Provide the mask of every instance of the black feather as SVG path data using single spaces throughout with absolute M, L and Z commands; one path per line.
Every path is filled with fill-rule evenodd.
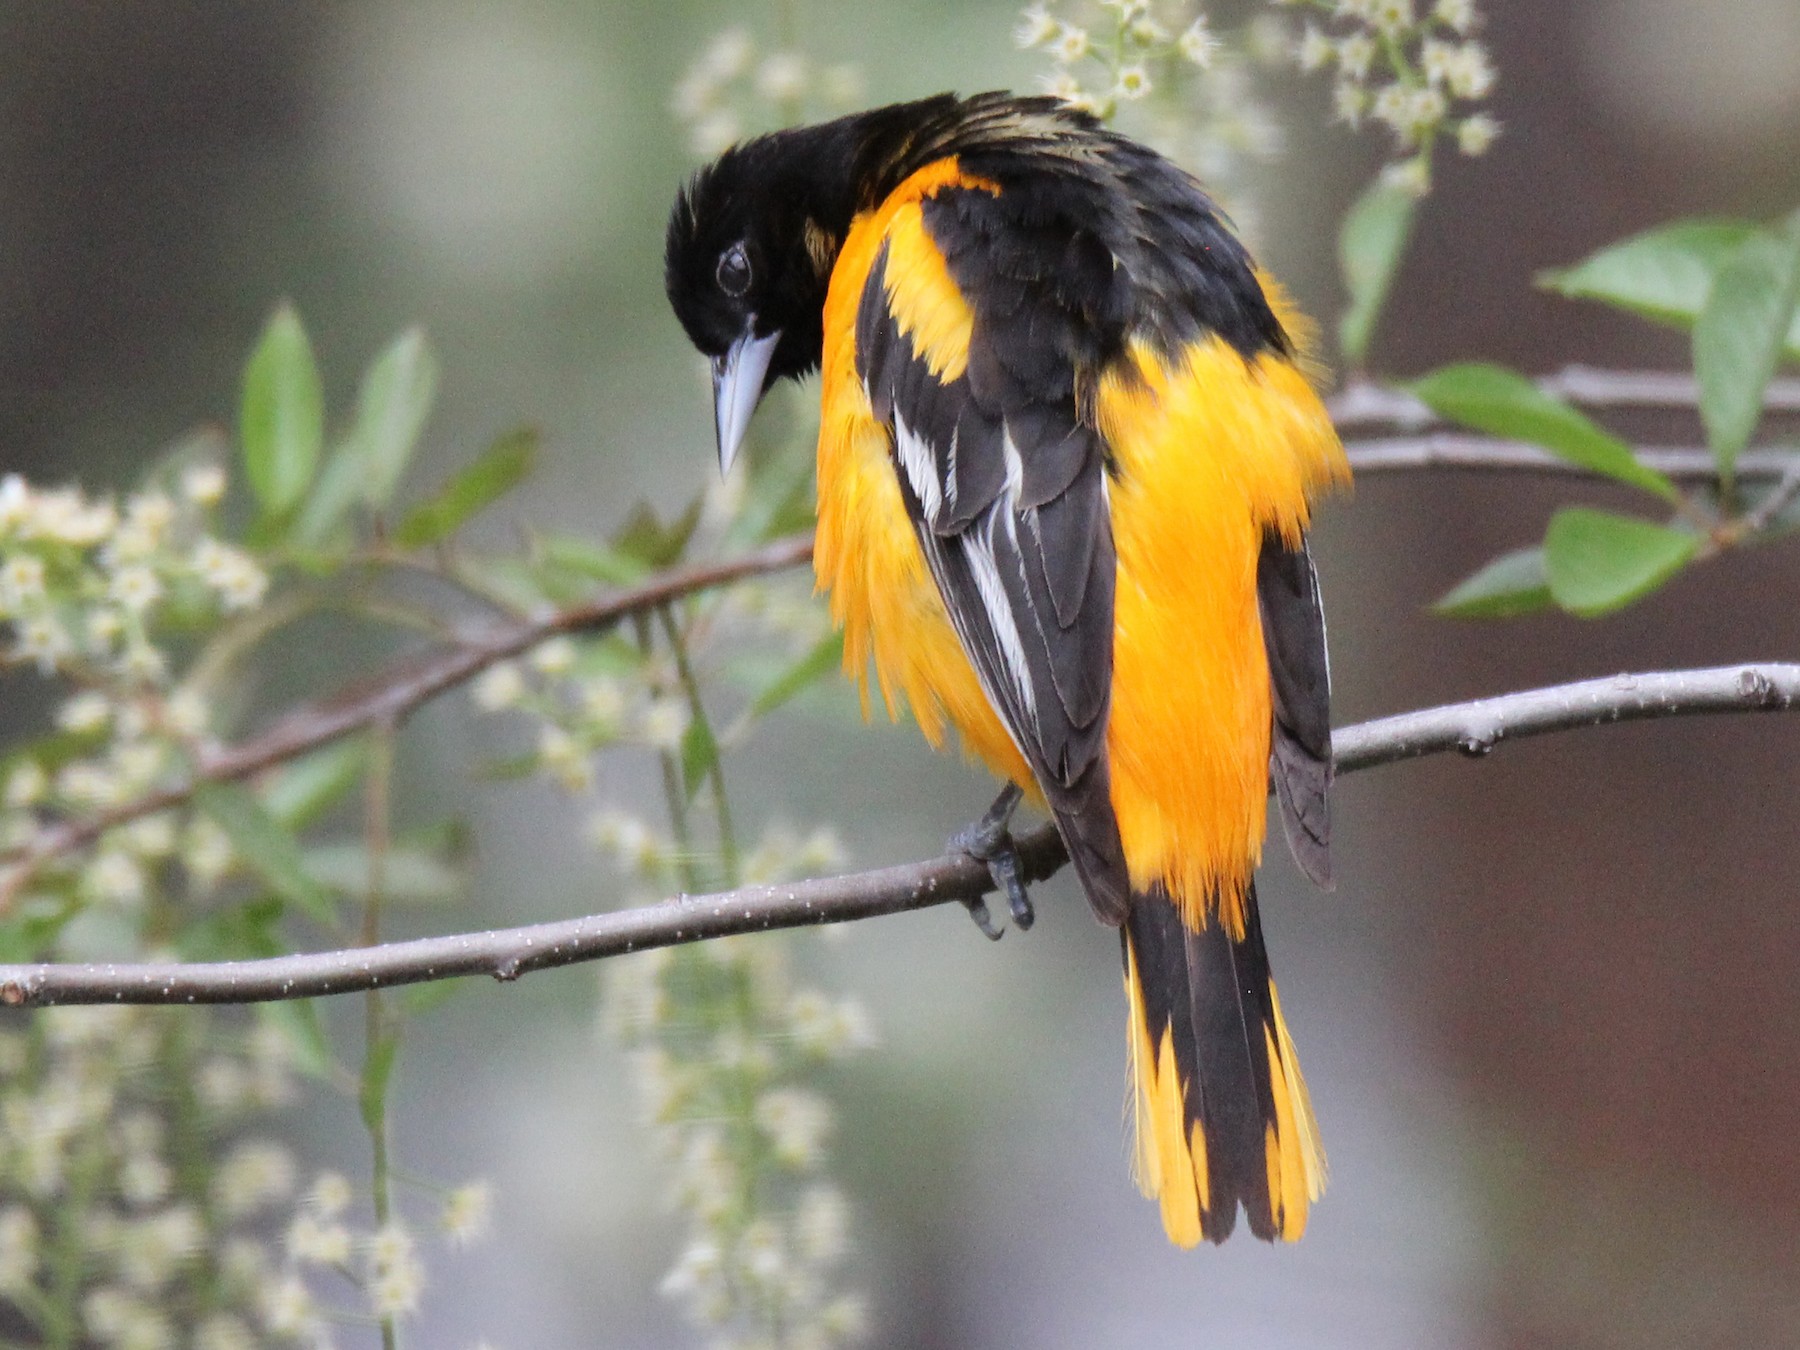
M 1284 833 L 1295 860 L 1308 877 L 1322 887 L 1331 888 L 1329 792 L 1333 778 L 1328 661 L 1323 613 L 1314 566 L 1304 540 L 1291 550 L 1273 530 L 1265 535 L 1258 563 L 1257 589 L 1272 685 L 1274 712 L 1271 770 L 1281 808 Z
M 1159 1047 L 1165 1031 L 1171 1039 L 1189 1127 L 1202 1126 L 1211 1203 L 1201 1214 L 1203 1236 L 1216 1243 L 1230 1235 L 1241 1203 L 1255 1235 L 1268 1241 L 1278 1236 L 1281 1216 L 1274 1213 L 1268 1182 L 1266 1132 L 1277 1120 L 1268 1039 L 1276 1034 L 1270 975 L 1253 884 L 1244 895 L 1245 936 L 1235 940 L 1215 915 L 1198 932 L 1184 924 L 1179 909 L 1159 887 L 1134 901 L 1121 938 L 1128 953 L 1134 953 L 1151 1048 Z

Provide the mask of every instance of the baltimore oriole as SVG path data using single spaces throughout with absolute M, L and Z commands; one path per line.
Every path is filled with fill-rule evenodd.
M 1053 100 L 989 93 L 962 100 L 947 94 L 746 141 L 699 172 L 677 198 L 667 234 L 666 289 L 681 323 L 713 365 L 720 464 L 729 467 L 760 397 L 777 380 L 823 368 L 815 569 L 845 636 L 845 666 L 865 687 L 870 662 L 891 716 L 903 698 L 934 745 L 954 725 L 965 747 L 1011 785 L 964 844 L 992 865 L 1022 925 L 1030 919 L 1004 823 L 1021 790 L 1049 807 L 1096 916 L 1122 930 L 1138 1180 L 1178 1245 L 1227 1237 L 1241 1202 L 1258 1237 L 1297 1239 L 1326 1174 L 1310 1103 L 1269 974 L 1254 890 L 1272 773 L 1289 841 L 1304 871 L 1328 885 L 1330 742 L 1324 624 L 1305 536 L 1313 494 L 1348 477 L 1343 451 L 1303 365 L 1294 316 L 1192 177 L 1155 153 Z

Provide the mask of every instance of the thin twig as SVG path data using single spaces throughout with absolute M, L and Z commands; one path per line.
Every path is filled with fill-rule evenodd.
M 1596 479 L 1600 475 L 1531 444 L 1469 433 L 1427 432 L 1415 435 L 1350 440 L 1345 448 L 1353 473 L 1357 476 L 1435 469 L 1528 473 Z M 1710 451 L 1701 448 L 1649 446 L 1633 448 L 1638 461 L 1676 480 L 1696 483 L 1717 480 L 1717 464 Z M 1800 463 L 1800 454 L 1766 448 L 1743 453 L 1735 464 L 1739 479 L 1779 478 Z
M 966 856 L 951 856 L 827 879 L 672 899 L 630 910 L 519 928 L 248 962 L 0 966 L 0 1004 L 28 1007 L 86 1003 L 240 1003 L 318 996 L 479 974 L 505 981 L 539 970 L 731 934 L 854 920 L 980 897 L 994 888 L 986 866 Z M 1800 703 L 1800 664 L 1764 663 L 1707 669 L 1614 676 L 1407 713 L 1341 729 L 1333 736 L 1337 768 L 1349 772 L 1451 750 L 1482 756 L 1506 740 L 1620 722 L 1696 714 L 1790 710 Z M 1052 826 L 1025 833 L 1018 842 L 1029 881 L 1054 874 L 1066 858 Z
M 1778 517 L 1800 494 L 1800 455 L 1792 456 L 1787 469 L 1768 494 L 1736 522 L 1735 537 L 1740 538 L 1751 538 L 1770 528 Z M 1739 476 L 1743 477 L 1740 465 Z
M 1698 388 L 1692 375 L 1676 372 L 1620 371 L 1573 365 L 1535 382 L 1542 391 L 1581 406 L 1592 408 L 1661 408 L 1692 409 L 1698 406 Z M 1385 425 L 1416 432 L 1445 422 L 1418 399 L 1398 388 L 1358 379 L 1334 394 L 1327 405 L 1340 432 Z M 1800 413 L 1800 378 L 1772 379 L 1765 392 L 1764 411 L 1775 414 Z
M 602 630 L 629 615 L 649 611 L 683 595 L 798 566 L 811 558 L 811 535 L 795 535 L 734 559 L 669 570 L 635 586 L 532 620 L 466 638 L 456 646 L 403 659 L 370 678 L 344 688 L 328 700 L 295 709 L 259 735 L 236 745 L 203 754 L 193 774 L 184 780 L 93 815 L 49 826 L 25 846 L 0 854 L 0 915 L 43 864 L 87 846 L 113 827 L 184 804 L 206 785 L 243 779 L 374 726 L 399 723 L 425 703 L 503 661 L 522 654 L 556 635 Z

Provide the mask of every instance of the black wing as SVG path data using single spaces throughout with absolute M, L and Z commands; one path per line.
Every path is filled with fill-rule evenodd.
M 1333 883 L 1329 850 L 1330 824 L 1328 795 L 1333 775 L 1329 703 L 1329 676 L 1324 619 L 1314 567 L 1304 539 L 1292 550 L 1272 531 L 1265 535 L 1258 566 L 1258 593 L 1272 684 L 1274 714 L 1271 771 L 1282 810 L 1283 827 L 1292 853 L 1304 873 L 1318 885 L 1329 888 Z
M 885 281 L 888 253 L 885 245 L 864 287 L 857 322 L 857 367 L 877 418 L 888 424 L 902 494 L 933 576 L 981 685 L 1047 798 L 1090 902 L 1102 921 L 1119 925 L 1129 909 L 1130 883 L 1111 803 L 1105 737 L 1112 671 L 1114 554 L 1108 511 L 1104 446 L 1096 431 L 1077 419 L 1072 367 L 1030 344 L 1010 344 L 1002 355 L 980 321 L 965 372 L 950 381 L 935 377 L 891 315 Z

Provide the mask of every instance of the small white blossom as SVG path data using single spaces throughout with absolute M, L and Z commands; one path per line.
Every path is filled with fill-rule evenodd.
M 398 1223 L 390 1223 L 368 1238 L 366 1249 L 369 1272 L 368 1291 L 371 1307 L 376 1317 L 387 1318 L 405 1316 L 417 1311 L 423 1293 L 424 1275 L 411 1235 Z
M 565 790 L 573 793 L 585 791 L 592 786 L 593 772 L 590 758 L 586 750 L 564 728 L 547 724 L 540 728 L 538 742 L 538 759 L 543 769 L 552 775 Z
M 557 676 L 565 674 L 574 666 L 576 651 L 573 641 L 565 636 L 559 636 L 542 643 L 531 652 L 529 659 L 532 666 L 544 675 Z
M 348 1180 L 339 1173 L 332 1171 L 324 1171 L 319 1174 L 305 1197 L 305 1204 L 321 1217 L 330 1219 L 339 1217 L 347 1210 L 354 1198 L 354 1191 Z
M 181 480 L 181 492 L 190 501 L 205 508 L 219 504 L 225 494 L 227 479 L 223 468 L 215 464 L 194 464 L 184 470 Z
M 491 667 L 478 678 L 472 688 L 471 696 L 478 707 L 485 711 L 497 711 L 512 707 L 522 698 L 526 690 L 525 680 L 515 663 L 503 662 Z
M 1333 91 L 1333 101 L 1334 117 L 1348 125 L 1353 130 L 1359 127 L 1369 108 L 1370 98 L 1368 90 L 1363 86 L 1348 80 L 1342 80 L 1335 85 Z
M 161 717 L 168 730 L 187 739 L 196 739 L 206 734 L 209 728 L 210 712 L 208 702 L 198 689 L 182 688 L 171 694 L 163 704 Z
M 1301 70 L 1309 72 L 1321 69 L 1330 63 L 1337 54 L 1336 45 L 1316 25 L 1308 23 L 1295 50 L 1295 58 Z
M 1430 168 L 1428 159 L 1420 154 L 1406 160 L 1387 165 L 1381 172 L 1381 181 L 1389 186 L 1398 188 L 1412 195 L 1423 196 L 1430 188 Z
M 756 1121 L 768 1136 L 776 1156 L 789 1165 L 802 1170 L 815 1167 L 822 1157 L 824 1142 L 833 1124 L 831 1105 L 817 1094 L 796 1088 L 782 1088 L 767 1092 L 757 1101 L 754 1113 Z
M 214 1174 L 212 1188 L 215 1203 L 228 1219 L 241 1219 L 290 1194 L 294 1184 L 295 1170 L 292 1156 L 278 1144 L 260 1141 L 249 1141 L 236 1146 L 218 1166 Z
M 1466 42 L 1455 50 L 1445 77 L 1445 84 L 1450 93 L 1459 98 L 1468 99 L 1481 99 L 1491 91 L 1495 76 L 1485 48 L 1479 42 Z
M 1338 42 L 1337 53 L 1339 68 L 1346 79 L 1360 81 L 1367 78 L 1378 49 L 1375 39 L 1365 32 L 1357 32 Z
M 1490 147 L 1501 131 L 1497 120 L 1482 112 L 1465 119 L 1457 129 L 1458 148 L 1464 155 L 1472 157 L 1483 155 Z
M 17 761 L 6 778 L 3 800 L 6 809 L 17 811 L 23 810 L 42 801 L 50 785 L 48 776 L 36 760 L 27 758 Z
M 175 829 L 173 819 L 166 813 L 138 819 L 122 829 L 120 836 L 126 848 L 139 858 L 149 860 L 167 857 L 175 849 Z
M 1374 0 L 1370 7 L 1370 19 L 1380 31 L 1389 34 L 1398 34 L 1411 27 L 1415 22 L 1413 0 Z
M 1130 40 L 1143 47 L 1154 47 L 1169 42 L 1169 33 L 1166 27 L 1146 14 L 1131 21 L 1126 29 L 1126 35 Z
M 757 68 L 755 82 L 758 93 L 773 103 L 787 103 L 798 99 L 804 95 L 808 80 L 807 64 L 803 56 L 794 52 L 780 52 L 769 55 Z
M 138 861 L 117 848 L 107 848 L 100 851 L 82 873 L 83 891 L 97 901 L 119 904 L 130 904 L 142 898 L 145 890 L 145 876 Z
M 347 1267 L 353 1253 L 353 1243 L 349 1228 L 333 1220 L 324 1220 L 307 1210 L 302 1210 L 288 1227 L 284 1243 L 288 1256 L 297 1263 L 336 1267 Z
M 645 711 L 642 724 L 642 734 L 645 742 L 654 748 L 671 751 L 679 749 L 688 727 L 688 709 L 684 703 L 674 697 L 664 697 L 654 701 Z
M 755 43 L 747 30 L 741 27 L 733 27 L 722 31 L 713 38 L 700 58 L 699 66 L 712 79 L 721 84 L 737 78 L 748 70 L 755 56 Z
M 264 1291 L 261 1312 L 266 1328 L 277 1335 L 296 1337 L 306 1334 L 312 1327 L 316 1319 L 316 1313 L 310 1292 L 298 1275 L 290 1274 Z
M 1059 35 L 1061 24 L 1049 14 L 1046 5 L 1035 2 L 1023 11 L 1013 34 L 1016 45 L 1021 49 L 1030 50 L 1048 45 Z
M 16 473 L 9 473 L 0 478 L 0 538 L 20 528 L 30 517 L 32 509 L 31 490 L 21 475 Z
M 1473 0 L 1437 0 L 1433 12 L 1438 19 L 1460 34 L 1467 34 L 1475 28 L 1478 18 Z
M 187 827 L 180 851 L 182 865 L 192 880 L 203 890 L 212 888 L 222 879 L 232 865 L 234 853 L 229 837 L 221 827 L 208 817 L 196 817 Z
M 492 1201 L 492 1188 L 487 1182 L 475 1182 L 456 1188 L 446 1199 L 439 1220 L 452 1246 L 465 1247 L 477 1241 L 487 1233 L 491 1221 Z
M 1091 42 L 1088 32 L 1079 26 L 1070 24 L 1065 26 L 1051 48 L 1053 54 L 1056 60 L 1065 64 L 1072 64 L 1079 61 L 1087 55 L 1091 49 Z
M 109 587 L 109 595 L 127 611 L 142 614 L 163 595 L 162 585 L 155 572 L 146 565 L 132 564 L 121 568 L 114 574 Z
M 1198 68 L 1209 69 L 1213 64 L 1219 45 L 1218 39 L 1211 33 L 1206 17 L 1202 15 L 1196 18 L 1181 35 L 1177 44 L 1183 58 Z
M 1135 101 L 1144 97 L 1150 93 L 1153 87 L 1153 83 L 1146 67 L 1141 64 L 1131 64 L 1120 69 L 1114 89 L 1115 97 L 1125 101 Z
M 40 1260 L 40 1243 L 38 1226 L 32 1212 L 23 1205 L 10 1204 L 0 1209 L 0 1295 L 16 1295 L 30 1286 Z

